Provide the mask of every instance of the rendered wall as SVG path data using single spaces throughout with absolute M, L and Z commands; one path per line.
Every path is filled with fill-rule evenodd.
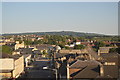
M 4 59 L 0 59 L 0 65 L 1 63 L 0 67 L 0 70 L 13 70 L 14 68 L 14 59 L 2 58 Z
M 15 60 L 15 69 L 13 71 L 13 77 L 15 78 L 19 77 L 19 76 L 24 70 L 24 60 L 23 56 L 19 58 L 20 59 Z

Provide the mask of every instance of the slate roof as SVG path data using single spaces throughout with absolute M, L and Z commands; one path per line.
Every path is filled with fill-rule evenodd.
M 56 53 L 54 54 L 55 56 L 55 58 L 60 58 L 65 56 L 66 55 L 68 54 L 64 54 Z
M 80 54 L 84 52 L 88 52 L 84 49 L 80 50 L 79 49 L 67 50 L 63 50 L 63 49 L 59 51 L 59 53 L 64 54 L 65 53 L 69 54 L 73 53 L 71 54 L 76 54 L 76 53 Z
M 0 58 L 10 58 L 17 59 L 23 55 L 15 54 L 17 55 L 13 55 L 5 53 L 0 53 L 1 54 Z
M 115 53 L 109 53 L 105 54 L 107 53 L 102 53 L 100 56 L 103 58 L 104 62 L 114 62 L 118 65 L 119 58 L 119 54 Z
M 118 78 L 118 66 L 114 66 L 110 65 L 112 66 L 108 65 L 110 66 L 103 66 L 104 68 L 104 78 Z
M 32 54 L 24 54 L 24 56 L 23 54 L 24 58 L 26 58 Z
M 80 60 L 78 60 L 70 66 L 68 67 L 71 68 L 85 68 L 83 67 L 94 65 L 92 66 L 96 65 L 95 66 L 100 64 L 100 63 L 94 60 L 88 60 L 84 61 Z
M 99 66 L 98 65 L 94 66 L 96 65 L 93 65 L 89 66 L 84 69 L 74 76 L 73 78 L 83 78 L 87 79 L 91 78 L 95 78 L 99 76 Z
M 40 50 L 34 50 L 33 53 L 38 54 L 43 54 L 39 52 L 41 51 Z
M 0 53 L 0 58 L 12 58 L 13 56 L 9 54 L 5 53 L 0 52 L 2 53 Z
M 101 47 L 99 48 L 100 52 L 101 53 L 109 53 L 109 49 L 112 47 Z
M 53 46 L 46 44 L 41 44 L 43 45 L 39 45 L 35 47 L 39 50 L 42 50 L 47 49 L 48 51 L 49 48 L 53 48 Z
M 70 56 L 74 58 L 76 54 L 76 56 L 77 56 L 85 54 L 88 54 L 86 53 L 77 54 L 73 53 L 55 53 L 54 56 L 55 54 L 55 58 L 60 58 L 65 56 L 68 57 Z
M 78 60 L 70 66 L 68 67 L 71 69 L 80 69 L 80 70 L 74 73 L 70 74 L 71 77 L 76 78 L 97 78 L 95 77 L 99 76 L 100 69 L 99 71 L 100 67 L 99 68 L 100 63 L 94 60 L 88 60 L 86 61 Z
M 21 54 L 27 54 L 25 53 L 32 54 L 32 48 L 20 48 L 19 50 Z

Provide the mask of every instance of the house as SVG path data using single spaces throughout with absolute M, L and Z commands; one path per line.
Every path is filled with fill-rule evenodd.
M 118 68 L 120 64 L 119 65 L 119 61 L 120 57 L 119 59 L 119 54 L 115 53 L 109 53 L 107 54 L 105 53 L 101 54 L 100 57 L 102 57 L 102 61 L 101 61 L 103 65 L 103 76 L 101 77 L 108 78 L 118 78 L 118 73 L 119 69 Z
M 31 58 L 32 55 L 30 54 L 25 54 L 23 55 L 24 59 L 25 67 L 28 67 L 31 62 L 32 59 Z
M 75 54 L 78 53 L 79 54 L 84 53 L 88 53 L 88 51 L 84 49 L 83 50 L 75 49 L 70 50 L 66 49 L 65 50 L 63 49 L 58 52 L 62 54 L 63 53 L 69 53 L 67 54 L 71 53 Z
M 80 60 L 78 60 L 72 64 L 68 66 L 67 67 L 68 72 L 67 70 L 67 72 L 68 78 L 73 79 L 93 79 L 99 76 L 100 70 L 100 63 L 94 60 L 84 60 L 86 61 Z
M 35 41 L 36 39 L 37 38 L 33 37 L 32 36 L 31 41 Z
M 104 53 L 100 55 L 102 58 L 104 62 L 104 65 L 119 65 L 119 61 L 118 63 L 119 59 L 119 54 L 115 53 L 107 53 L 109 54 Z
M 53 64 L 58 71 L 58 74 L 59 78 L 67 78 L 67 63 L 70 63 L 75 61 L 79 59 L 80 60 L 89 60 L 90 58 L 88 54 L 86 53 L 67 53 L 63 52 L 65 53 L 60 53 L 60 50 L 59 53 L 55 53 L 54 56 L 54 63 Z
M 98 54 L 100 55 L 102 53 L 109 53 L 109 49 L 114 47 L 99 47 Z
M 25 67 L 29 67 L 28 66 L 31 62 L 32 58 L 31 60 L 32 55 L 34 55 L 32 51 L 32 48 L 20 48 L 16 50 L 18 54 L 19 53 L 24 57 L 24 61 Z M 14 53 L 15 53 L 15 52 L 14 51 Z
M 7 44 L 3 41 L 0 41 L 0 45 L 5 45 Z
M 70 46 L 72 49 L 75 45 L 74 44 L 70 44 L 69 48 Z
M 80 45 L 82 43 L 78 40 L 77 39 L 76 41 L 72 43 L 75 45 Z
M 37 45 L 36 48 L 41 51 L 42 50 L 50 50 L 48 49 L 52 48 L 54 47 L 52 45 L 44 44 L 40 44 L 42 45 Z
M 54 53 L 54 63 L 55 61 L 54 65 L 58 72 L 58 76 L 59 78 L 72 79 L 104 79 L 102 78 L 109 79 L 113 78 L 117 79 L 118 77 L 118 71 L 119 61 L 118 63 L 119 59 L 119 55 L 114 53 L 107 53 L 109 54 L 103 53 L 100 55 L 101 59 L 102 60 L 92 60 L 87 53 L 66 53 L 69 51 L 60 52 L 59 50 L 59 53 Z
M 20 43 L 18 42 L 20 41 L 16 41 L 15 47 L 15 51 L 16 50 L 20 48 L 24 48 L 25 47 L 24 42 Z
M 12 55 L 20 54 L 20 51 L 18 50 L 16 50 L 12 52 Z
M 32 50 L 34 48 L 20 48 L 17 50 L 21 52 L 19 53 L 23 55 L 26 54 L 32 54 L 33 53 Z
M 1 54 L 2 54 L 1 58 L 0 59 L 1 66 L 0 67 L 0 76 L 2 76 L 2 78 L 18 78 L 21 74 L 22 73 L 24 72 L 24 60 L 23 56 L 19 55 L 16 55 L 12 56 L 14 55 L 9 55 L 4 53 L 0 53 Z
M 55 61 L 56 61 L 55 63 L 55 67 L 58 71 L 58 74 L 59 78 L 63 78 L 67 79 L 68 78 L 72 79 L 75 78 L 73 79 L 80 78 L 86 78 L 84 79 L 89 78 L 95 78 L 99 75 L 100 69 L 99 71 L 100 67 L 99 68 L 100 63 L 97 61 L 93 60 L 85 59 L 85 57 L 84 55 L 84 59 L 80 58 L 77 57 L 80 56 L 78 57 L 82 56 L 81 57 L 85 54 L 74 55 L 76 54 L 66 54 L 68 55 L 59 56 L 59 58 L 56 58 Z M 94 70 L 98 69 L 97 70 L 97 71 Z
M 42 37 L 38 37 L 37 40 L 41 40 L 45 38 Z

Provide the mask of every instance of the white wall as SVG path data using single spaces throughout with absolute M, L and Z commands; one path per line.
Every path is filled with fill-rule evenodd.
M 20 59 L 15 60 L 15 65 L 14 63 L 15 67 L 13 71 L 13 77 L 16 78 L 20 75 L 20 72 L 21 74 L 24 70 L 24 57 L 23 56 L 19 58 Z
M 12 59 L 8 58 L 2 58 L 4 59 L 0 59 L 0 70 L 13 70 L 14 68 L 14 59 L 10 58 Z

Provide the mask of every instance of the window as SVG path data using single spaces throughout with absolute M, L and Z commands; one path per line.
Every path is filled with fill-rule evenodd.
M 105 65 L 116 65 L 116 63 L 114 62 L 105 62 Z

